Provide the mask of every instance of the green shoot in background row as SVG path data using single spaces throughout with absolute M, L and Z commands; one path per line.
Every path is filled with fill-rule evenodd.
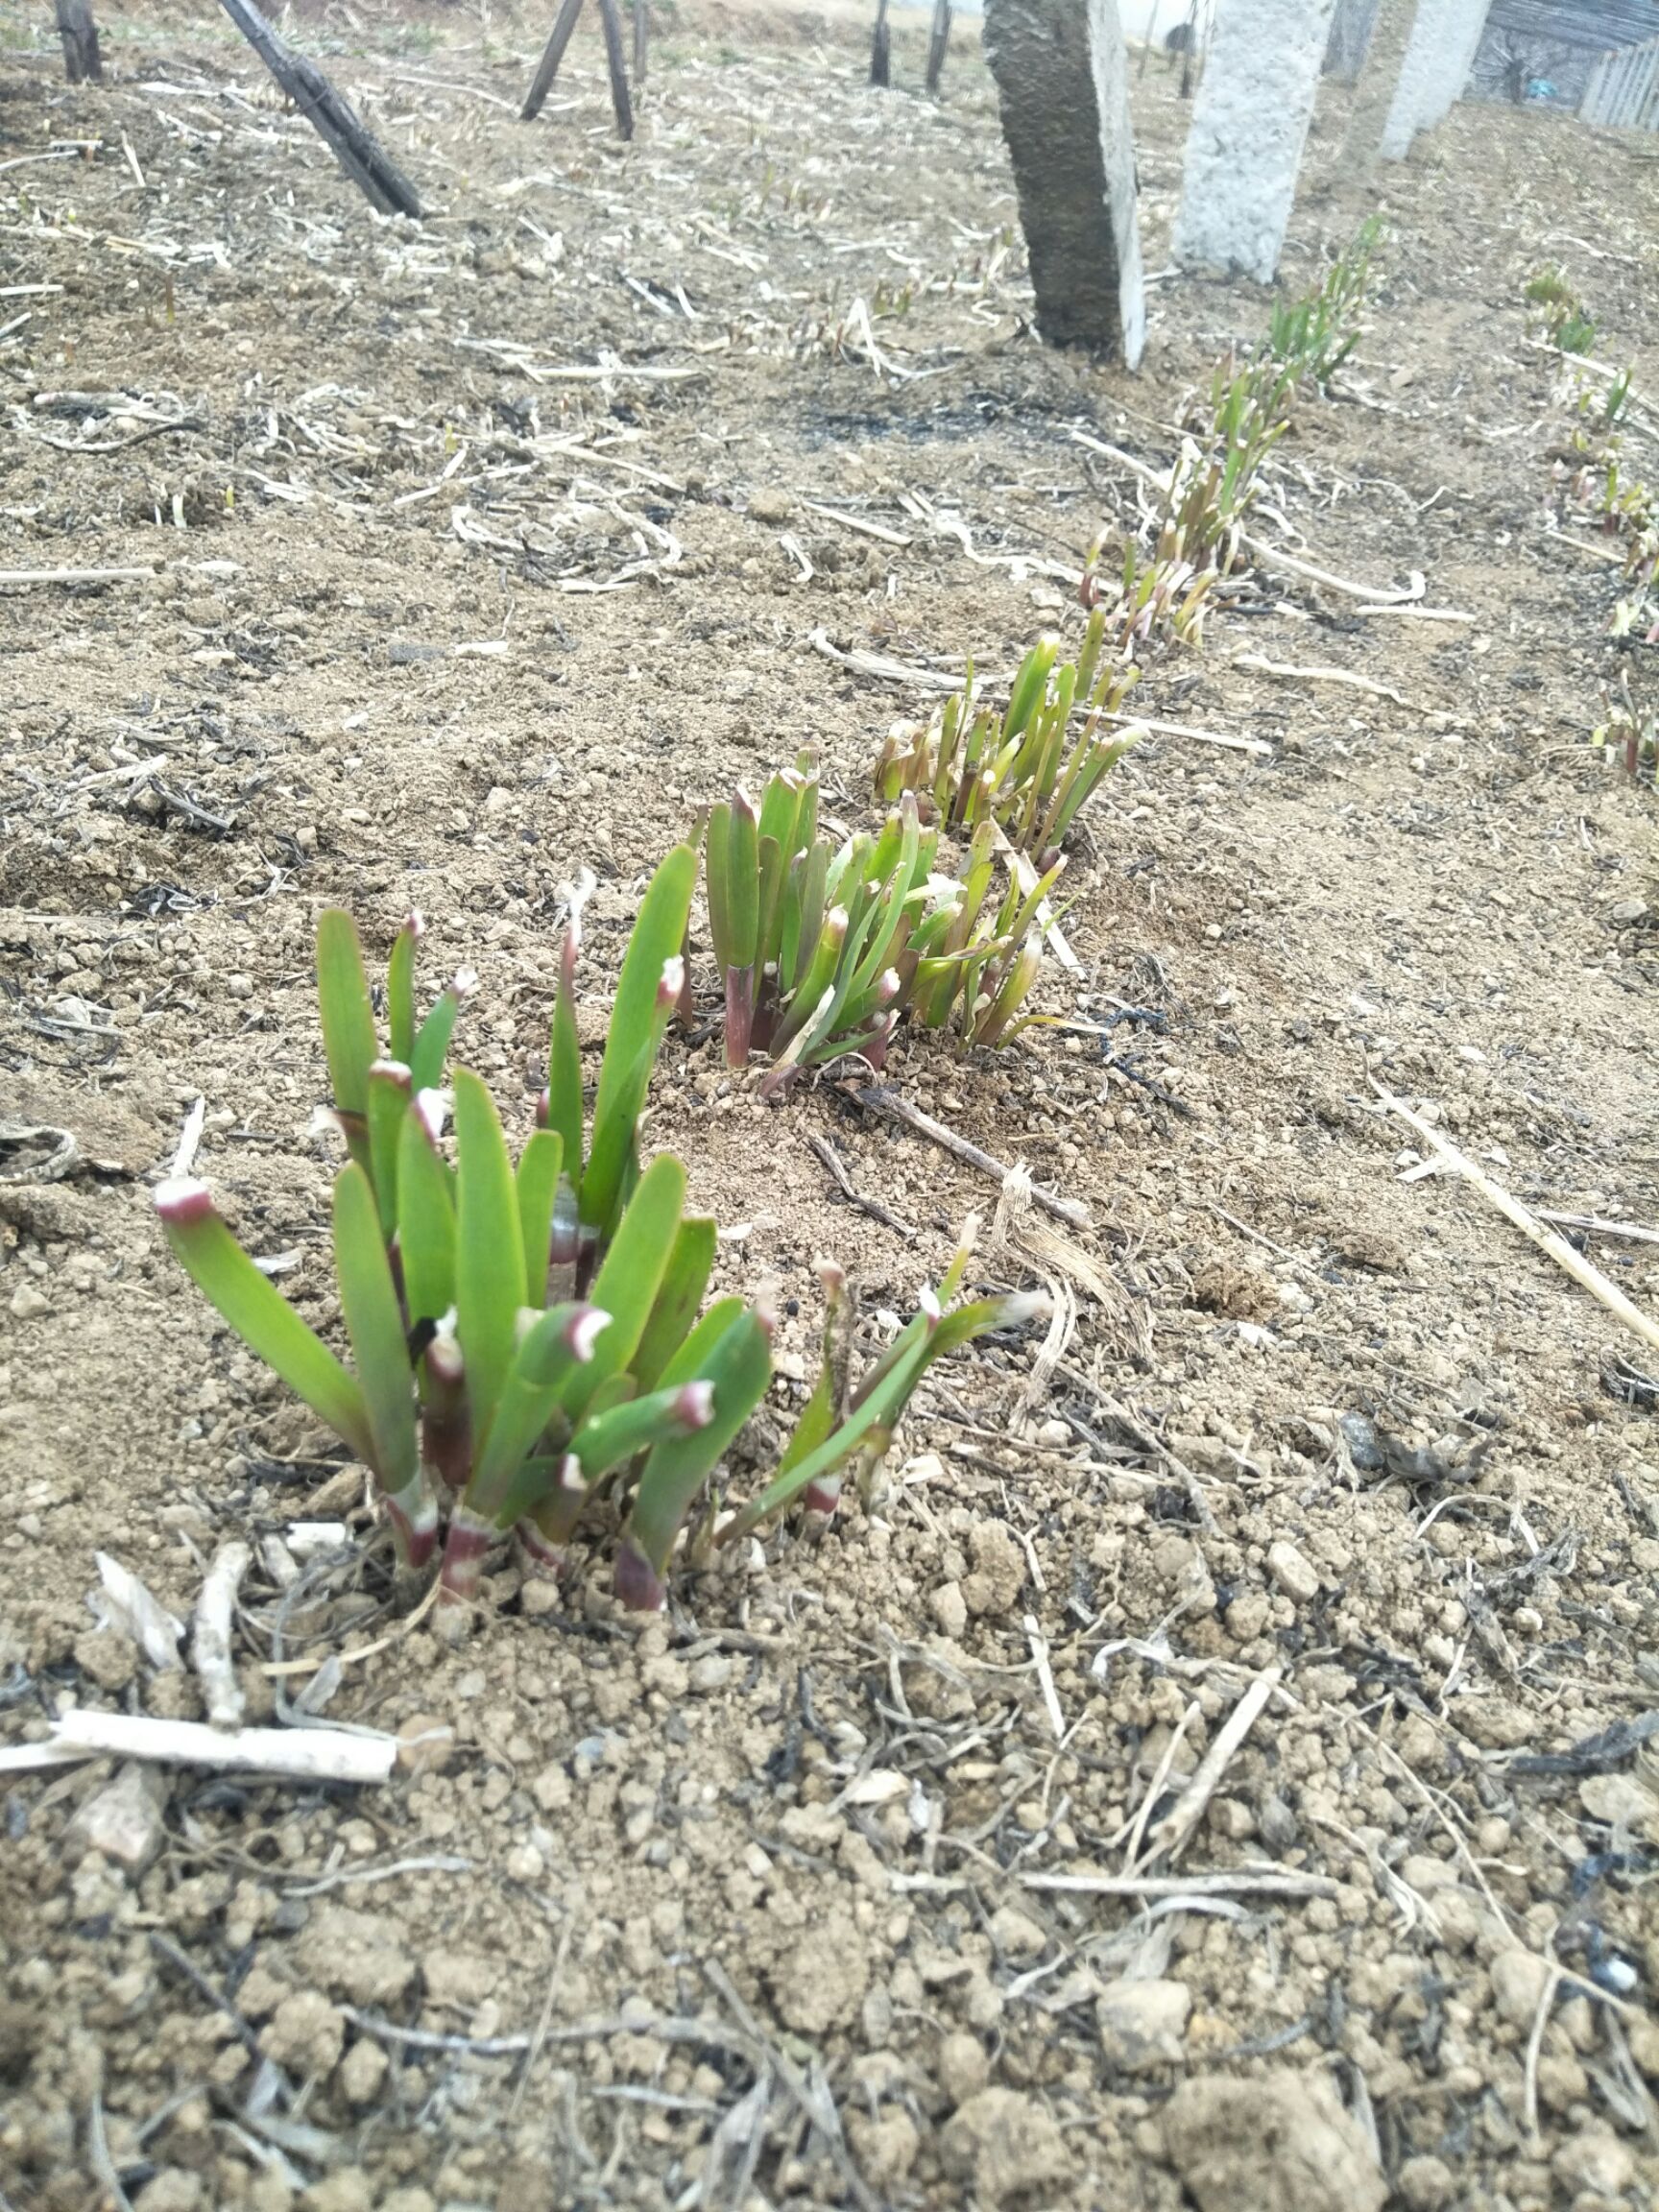
M 800 1070 L 854 1054 L 879 1070 L 901 1018 L 911 1011 L 925 1028 L 954 1026 L 964 1044 L 1000 1045 L 1022 1024 L 1015 1018 L 1036 976 L 1040 953 L 1031 932 L 1057 868 L 1027 891 L 1013 881 L 998 906 L 990 905 L 992 822 L 978 825 L 953 877 L 941 872 L 939 827 L 924 827 L 917 792 L 906 788 L 876 835 L 857 832 L 838 844 L 817 830 L 818 781 L 807 755 L 767 783 L 758 807 L 743 790 L 710 811 L 703 845 L 709 930 L 724 1004 L 723 1033 L 728 1066 L 741 1070 L 757 1050 L 772 1063 L 759 1087 L 773 1096 Z

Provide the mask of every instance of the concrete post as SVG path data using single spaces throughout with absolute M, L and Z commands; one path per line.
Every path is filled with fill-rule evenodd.
M 1379 157 L 1382 134 L 1412 27 L 1415 0 L 1380 0 L 1363 65 L 1350 111 L 1339 165 L 1350 177 L 1362 180 L 1369 177 Z
M 1127 88 L 1126 50 L 1116 0 L 986 0 L 982 37 L 998 91 L 1002 128 L 1014 167 L 1021 222 L 1027 245 L 1040 331 L 1048 344 L 1096 347 L 1137 367 L 1145 342 L 1145 308 Z
M 1369 47 L 1376 12 L 1376 0 L 1336 0 L 1323 67 L 1324 74 L 1351 86 L 1357 84 Z
M 1433 128 L 1443 121 L 1465 88 L 1485 24 L 1490 0 L 1441 0 L 1429 30 L 1433 40 L 1420 75 L 1415 113 L 1407 130 L 1404 117 L 1397 126 L 1393 111 L 1383 143 L 1384 157 L 1399 158 L 1408 150 L 1414 132 Z M 1404 142 L 1396 155 L 1392 141 L 1399 132 L 1404 132 Z
M 1417 132 L 1440 123 L 1464 89 L 1485 22 L 1490 0 L 1418 0 L 1410 36 L 1382 134 L 1381 151 L 1385 159 L 1404 159 Z
M 1409 36 L 1382 136 L 1381 153 L 1385 160 L 1402 160 L 1407 153 L 1423 113 L 1434 94 L 1436 77 L 1449 38 L 1449 20 L 1453 0 L 1417 0 Z
M 1182 197 L 1173 240 L 1174 259 L 1183 266 L 1210 268 L 1269 283 L 1274 276 L 1294 203 L 1298 173 L 1329 36 L 1334 0 L 1220 0 L 1211 47 L 1187 142 Z

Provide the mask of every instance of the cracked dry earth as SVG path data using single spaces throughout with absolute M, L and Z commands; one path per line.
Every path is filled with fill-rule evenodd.
M 820 1251 L 851 1267 L 874 1343 L 980 1208 L 984 1281 L 1060 1285 L 1076 1322 L 1055 1368 L 1013 1343 L 939 1370 L 906 1423 L 885 1501 L 678 1587 L 663 1619 L 619 1619 L 598 1557 L 560 1594 L 492 1573 L 485 1620 L 460 1649 L 395 1615 L 355 1475 L 217 1325 L 159 1247 L 148 1196 L 200 1094 L 203 1170 L 304 1311 L 330 1317 L 310 940 L 320 907 L 349 901 L 377 955 L 410 904 L 427 913 L 426 977 L 478 968 L 458 1047 L 528 1119 L 551 997 L 561 884 L 595 868 L 585 976 L 592 1046 L 643 875 L 700 805 L 813 742 L 834 813 L 858 821 L 884 727 L 933 695 L 850 669 L 812 641 L 932 671 L 1007 667 L 1042 626 L 1078 630 L 1073 579 L 1097 530 L 1136 523 L 1134 482 L 1074 428 L 1161 465 L 1209 365 L 1265 326 L 1262 293 L 1162 279 L 1139 378 L 1039 348 L 987 76 L 960 36 L 937 109 L 915 98 L 920 36 L 902 26 L 893 96 L 862 84 L 862 30 L 763 17 L 661 28 L 636 145 L 613 142 L 589 28 L 538 127 L 513 121 L 539 26 L 329 10 L 301 30 L 420 184 L 423 226 L 375 222 L 221 25 L 108 10 L 108 86 L 69 92 L 32 23 L 1 54 L 0 565 L 140 569 L 136 581 L 0 591 L 0 1119 L 73 1133 L 74 1165 L 11 1136 L 0 1189 L 0 1691 L 10 1743 L 35 1742 L 68 1702 L 194 1717 L 195 1677 L 150 1665 L 87 1607 L 101 1550 L 186 1614 L 220 1540 L 255 1542 L 236 1651 L 255 1719 L 299 1698 L 407 1739 L 394 1780 L 357 1792 L 91 1767 L 5 1776 L 0 1894 L 0 2194 L 18 2210 L 825 2205 L 1636 2212 L 1655 2200 L 1658 1460 L 1644 1347 L 1456 1180 L 1425 1176 L 1373 1073 L 1536 1206 L 1656 1224 L 1654 804 L 1585 743 L 1620 655 L 1604 636 L 1617 580 L 1553 479 L 1575 401 L 1519 305 L 1525 277 L 1555 258 L 1601 323 L 1601 355 L 1659 390 L 1659 173 L 1638 144 L 1532 115 L 1467 108 L 1383 185 L 1388 228 L 1362 343 L 1330 397 L 1304 396 L 1258 512 L 1262 536 L 1379 588 L 1421 568 L 1437 620 L 1381 613 L 1287 571 L 1237 577 L 1204 641 L 1147 670 L 1147 711 L 1262 748 L 1148 738 L 1115 775 L 1070 864 L 1072 974 L 1051 963 L 1041 1000 L 1069 1021 L 977 1063 L 911 1042 L 894 1057 L 903 1094 L 1090 1211 L 1068 1232 L 824 1086 L 766 1110 L 699 1045 L 665 1049 L 652 1120 L 726 1226 L 719 1281 L 787 1298 L 776 1412 L 809 1372 Z M 1159 61 L 1134 81 L 1149 268 L 1164 263 L 1186 113 Z M 1286 282 L 1312 282 L 1364 210 L 1327 185 L 1342 95 L 1313 139 Z M 1183 1791 L 1246 1695 L 1264 1702 L 1184 1839 Z M 288 1531 L 332 1519 L 351 1540 L 278 1608 Z M 1637 1303 L 1659 1307 L 1654 1244 L 1592 1236 L 1591 1255 Z M 1238 665 L 1241 657 L 1357 674 L 1398 697 Z M 1626 431 L 1627 467 L 1659 469 L 1650 411 Z M 896 1226 L 849 1206 L 809 1135 Z

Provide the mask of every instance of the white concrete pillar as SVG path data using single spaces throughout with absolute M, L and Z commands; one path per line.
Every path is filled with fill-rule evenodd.
M 1350 111 L 1338 167 L 1354 180 L 1367 181 L 1380 156 L 1382 138 L 1412 27 L 1415 0 L 1380 0 Z
M 1452 0 L 1417 0 L 1410 33 L 1382 133 L 1381 150 L 1385 160 L 1404 159 L 1419 126 L 1419 119 L 1432 97 L 1436 67 L 1447 41 Z
M 1448 0 L 1442 64 L 1431 78 L 1426 101 L 1415 127 L 1420 131 L 1437 128 L 1465 91 L 1488 14 L 1491 0 Z
M 1184 267 L 1210 268 L 1269 283 L 1275 273 L 1294 203 L 1298 174 L 1330 32 L 1334 0 L 1218 0 L 1214 30 L 1187 141 L 1182 197 L 1172 243 L 1175 259 Z
M 1386 159 L 1404 159 L 1417 132 L 1441 122 L 1464 89 L 1484 25 L 1490 0 L 1419 0 L 1409 38 L 1382 136 L 1382 153 Z
M 1357 84 L 1364 66 L 1377 13 L 1377 0 L 1335 0 L 1322 73 L 1351 86 Z
M 1022 227 L 1026 240 L 1041 334 L 1050 345 L 1091 345 L 1138 366 L 1145 340 L 1145 308 L 1127 84 L 1127 55 L 1116 0 L 986 0 L 982 40 L 998 85 L 1002 127 L 1014 167 Z

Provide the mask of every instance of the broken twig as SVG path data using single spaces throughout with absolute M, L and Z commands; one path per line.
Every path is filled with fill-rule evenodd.
M 913 1128 L 957 1159 L 1005 1183 L 1012 1169 L 925 1113 L 892 1090 L 875 1086 L 842 1086 L 843 1094 L 869 1111 Z M 1087 1208 L 1033 1183 L 1031 1187 L 1032 1202 L 1074 1228 L 1087 1229 L 1093 1224 Z
M 325 1780 L 362 1784 L 387 1781 L 395 1765 L 399 1743 L 394 1736 L 320 1728 L 220 1730 L 208 1725 L 79 1708 L 68 1710 L 55 1721 L 50 1746 L 57 1754 L 82 1758 L 116 1756 L 226 1771 L 250 1772 L 295 1780 Z
M 1644 1312 L 1594 1264 L 1495 1181 L 1431 1124 L 1372 1077 L 1373 1086 L 1386 1108 L 1407 1123 L 1446 1166 L 1455 1170 L 1552 1261 L 1648 1345 L 1659 1350 L 1659 1323 Z
M 251 1549 L 245 1542 L 230 1542 L 219 1547 L 202 1588 L 195 1613 L 192 1654 L 203 1688 L 210 1726 L 232 1731 L 240 1726 L 246 1702 L 235 1674 L 231 1651 L 231 1629 L 236 1594 L 251 1562 Z
M 1155 1823 L 1147 1836 L 1145 1857 L 1151 1859 L 1166 1854 L 1172 1863 L 1192 1835 L 1226 1769 L 1284 1676 L 1281 1669 L 1271 1666 L 1256 1678 L 1243 1693 L 1169 1813 Z
M 1197 1897 L 1245 1895 L 1297 1899 L 1336 1896 L 1338 1885 L 1331 1878 L 1257 1865 L 1220 1872 L 1184 1876 L 1124 1876 L 1030 1873 L 1020 1876 L 1024 1887 L 1070 1893 L 1153 1899 L 1189 1895 Z

